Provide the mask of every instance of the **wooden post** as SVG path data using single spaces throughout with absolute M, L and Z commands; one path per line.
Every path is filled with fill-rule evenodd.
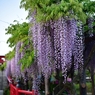
M 10 83 L 10 95 L 12 95 L 12 87 Z
M 49 95 L 49 91 L 48 84 L 48 79 L 45 75 L 45 95 Z
M 35 91 L 33 90 L 32 89 L 33 94 L 31 95 L 35 95 Z
M 16 88 L 16 95 L 20 95 L 19 94 L 18 90 L 20 89 Z
M 32 90 L 32 92 L 33 94 L 31 95 L 38 95 L 38 92 L 36 90 Z

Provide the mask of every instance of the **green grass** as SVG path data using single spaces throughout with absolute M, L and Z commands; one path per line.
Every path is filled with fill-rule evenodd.
M 92 88 L 91 82 L 86 82 L 86 84 L 87 92 L 91 92 L 91 86 Z M 77 94 L 78 95 L 79 95 L 79 84 L 74 84 L 75 91 Z
M 87 92 L 91 92 L 91 86 L 92 88 L 91 82 L 87 82 L 89 83 L 86 83 L 87 88 Z
M 10 92 L 9 87 L 6 87 L 4 90 L 3 95 L 10 95 Z

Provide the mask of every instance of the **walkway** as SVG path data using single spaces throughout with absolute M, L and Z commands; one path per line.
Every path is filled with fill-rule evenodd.
M 0 90 L 0 95 L 3 95 L 3 90 Z
M 0 95 L 3 95 L 3 88 L 4 90 L 7 85 L 7 80 L 5 74 L 5 72 L 2 73 L 0 70 Z

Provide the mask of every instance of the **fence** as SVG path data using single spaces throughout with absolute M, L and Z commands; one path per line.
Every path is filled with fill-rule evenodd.
M 8 80 L 10 84 L 9 83 L 10 87 L 10 95 L 38 95 L 37 91 L 34 90 L 30 91 L 22 90 L 18 88 L 14 85 L 12 84 L 10 78 L 8 78 Z

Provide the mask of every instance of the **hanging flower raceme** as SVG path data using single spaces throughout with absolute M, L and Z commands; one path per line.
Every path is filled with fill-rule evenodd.
M 14 57 L 10 60 L 11 64 L 11 69 L 12 77 L 15 77 L 16 69 L 15 58 Z
M 7 65 L 6 68 L 6 77 L 11 77 L 12 76 L 11 69 L 11 61 L 10 60 L 6 60 Z
M 69 20 L 71 19 L 65 18 L 60 18 L 60 19 L 55 21 L 51 21 L 51 24 L 50 25 L 54 32 L 54 56 L 56 68 L 62 70 L 63 75 L 66 79 L 67 74 L 67 70 L 70 69 L 72 62 L 72 56 L 74 47 L 74 43 L 76 35 L 77 29 L 76 21 L 73 19 Z
M 46 30 L 46 26 L 41 26 L 41 28 L 38 28 L 42 30 L 38 30 L 38 42 L 37 55 L 39 56 L 37 56 L 39 71 L 40 69 L 43 74 L 44 75 L 48 77 L 50 75 L 51 69 L 50 64 L 49 66 L 50 60 L 50 43 L 48 37 L 48 31 Z
M 74 53 L 74 61 L 75 65 L 74 63 L 76 69 L 78 69 L 79 68 L 82 72 L 83 66 L 83 62 L 84 64 L 83 57 L 84 44 L 83 41 L 84 40 L 83 37 L 84 37 L 83 34 L 82 27 L 82 23 L 80 21 L 79 24 L 76 37 L 75 39 L 74 48 L 73 55 Z
M 82 68 L 83 62 L 83 36 L 79 36 L 82 35 L 82 27 L 79 21 L 79 25 L 80 24 L 78 28 L 77 23 L 78 22 L 74 19 L 70 19 L 67 17 L 65 18 L 61 18 L 57 20 L 53 21 L 52 20 L 46 23 L 37 23 L 35 19 L 33 23 L 34 24 L 31 28 L 32 32 L 34 46 L 35 52 L 36 50 L 37 63 L 38 69 L 40 73 L 43 73 L 43 75 L 48 77 L 51 73 L 51 71 L 55 71 L 56 69 L 56 68 L 61 70 L 64 77 L 66 80 L 67 75 L 67 71 L 71 68 L 72 62 L 72 56 L 74 56 L 74 67 L 78 69 L 79 68 L 77 67 Z M 35 24 L 36 22 L 36 26 Z
M 55 21 L 52 27 L 53 27 L 54 31 L 54 55 L 55 59 L 54 57 L 55 62 L 54 60 L 56 67 L 56 68 L 61 69 L 61 47 L 60 36 L 59 27 L 60 23 L 57 23 L 60 21 Z
M 32 22 L 33 25 L 30 30 L 33 32 L 29 34 L 32 34 L 33 40 L 33 42 L 35 53 L 36 58 L 35 58 L 37 61 L 38 70 L 40 74 L 43 73 L 43 75 L 47 76 L 48 77 L 51 73 L 51 68 L 49 64 L 51 64 L 52 59 L 51 54 L 51 45 L 50 38 L 51 40 L 49 33 L 48 35 L 49 31 L 48 33 L 48 27 L 47 29 L 48 25 L 49 24 L 44 25 L 40 23 L 37 23 L 35 20 L 34 15 L 31 16 L 33 16 L 32 19 L 33 24 Z
M 20 58 L 21 60 L 20 46 L 21 48 L 21 42 L 18 42 L 16 45 L 15 55 L 15 59 L 16 71 L 15 75 L 18 77 L 21 77 L 21 68 L 20 70 L 21 65 L 19 63 L 18 65 Z
M 15 64 L 15 58 L 13 58 L 10 60 L 5 61 L 7 62 L 6 72 L 6 76 L 9 77 L 15 77 L 15 72 L 16 74 L 15 69 L 16 69 Z
M 67 70 L 70 69 L 72 62 L 72 55 L 74 46 L 74 42 L 76 35 L 76 28 L 77 28 L 75 20 L 73 19 L 70 20 L 65 18 L 62 18 L 58 20 L 55 24 L 56 25 L 54 30 L 55 36 L 54 35 L 55 39 L 54 43 L 57 43 L 55 45 L 55 53 L 59 59 L 58 59 L 61 64 L 62 65 L 58 65 L 61 66 L 62 72 L 65 79 L 67 76 Z M 56 48 L 57 45 L 59 47 Z M 56 53 L 57 50 L 57 55 Z M 57 37 L 57 41 L 56 39 Z
M 93 35 L 93 25 L 94 19 L 91 17 L 89 17 L 88 20 L 88 26 L 89 32 L 88 32 L 90 37 L 94 36 Z
M 35 56 L 37 56 L 36 50 L 37 52 L 38 39 L 37 41 L 38 37 L 38 28 L 39 24 L 37 23 L 35 18 L 36 12 L 37 11 L 34 11 L 31 16 L 30 18 L 30 20 L 31 18 L 30 23 L 32 23 L 32 27 L 30 27 L 30 33 L 29 31 L 30 40 L 33 41 L 33 44 L 35 52 Z

